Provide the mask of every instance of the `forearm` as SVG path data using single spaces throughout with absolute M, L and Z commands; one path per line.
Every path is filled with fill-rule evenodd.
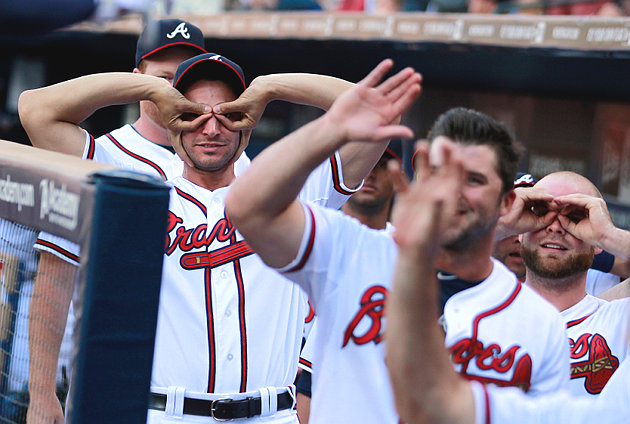
M 387 361 L 398 411 L 403 421 L 409 423 L 457 423 L 474 422 L 474 404 L 471 390 L 467 383 L 456 374 L 448 358 L 442 331 L 437 323 L 437 286 L 434 268 L 426 255 L 419 255 L 414 252 L 401 250 L 395 271 L 395 285 L 388 297 Z
M 630 232 L 626 230 L 618 228 L 615 228 L 608 232 L 605 236 L 600 238 L 600 245 L 599 247 L 614 255 L 615 257 L 627 262 L 630 262 Z
M 616 299 L 618 299 L 630 297 L 630 279 L 627 279 L 605 291 L 596 296 L 602 299 L 610 301 Z
M 239 231 L 253 248 L 268 265 L 279 267 L 287 264 L 294 258 L 299 246 L 303 232 L 304 220 L 302 209 L 296 199 L 310 173 L 324 160 L 337 150 L 342 140 L 325 116 L 309 123 L 263 150 L 252 162 L 251 166 L 233 182 L 225 200 L 226 213 Z
M 282 100 L 297 104 L 307 105 L 317 107 L 324 110 L 328 110 L 334 101 L 341 93 L 354 86 L 354 83 L 330 76 L 324 75 L 304 73 L 285 73 L 281 74 L 270 74 L 257 77 L 252 83 L 253 86 L 258 86 L 265 91 L 266 104 L 274 100 Z
M 56 375 L 60 349 L 65 329 L 77 268 L 48 253 L 42 253 L 42 257 L 34 285 L 29 315 L 29 388 L 32 398 L 50 397 L 55 395 L 56 387 Z
M 34 146 L 76 155 L 80 155 L 84 139 L 82 131 L 78 128 L 78 124 L 88 118 L 97 110 L 107 106 L 132 103 L 142 100 L 148 100 L 158 91 L 160 86 L 167 83 L 159 78 L 137 73 L 125 73 L 119 72 L 88 75 L 41 88 L 24 91 L 20 96 L 18 106 L 20 120 Z

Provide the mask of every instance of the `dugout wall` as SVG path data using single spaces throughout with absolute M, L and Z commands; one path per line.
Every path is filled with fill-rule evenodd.
M 67 404 L 68 423 L 143 423 L 146 419 L 166 228 L 169 189 L 162 181 L 133 172 L 118 170 L 110 166 L 0 140 L 0 217 L 2 221 L 17 225 L 27 234 L 43 230 L 81 245 L 81 264 L 77 283 L 79 296 L 74 310 L 79 324 L 75 332 L 75 361 Z M 10 250 L 20 241 L 24 259 L 28 256 L 29 240 L 15 238 L 23 232 L 0 233 L 0 255 Z M 3 282 L 14 279 L 13 274 L 20 272 L 20 264 L 11 263 L 10 256 L 0 256 L 2 267 L 0 295 L 11 289 Z M 7 395 L 5 385 L 0 387 L 0 406 L 4 423 L 23 422 L 23 414 L 7 421 L 9 408 L 15 407 L 16 400 Z M 14 319 L 2 320 L 2 335 L 14 334 Z M 3 349 L 3 361 L 17 360 L 10 352 Z M 18 308 L 8 312 L 8 317 L 19 317 Z M 4 382 L 13 376 L 2 373 Z M 17 290 L 16 295 L 27 295 Z

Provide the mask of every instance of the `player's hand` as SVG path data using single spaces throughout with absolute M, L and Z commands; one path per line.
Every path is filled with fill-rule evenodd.
M 158 79 L 159 82 L 151 96 L 151 100 L 158 108 L 163 126 L 172 131 L 191 131 L 195 129 L 208 119 L 208 114 L 212 112 L 212 108 L 207 105 L 191 102 L 176 89 L 169 84 L 166 80 Z
M 418 145 L 416 154 L 420 156 L 417 171 L 418 178 L 411 184 L 407 184 L 406 178 L 397 177 L 393 174 L 395 186 L 399 191 L 396 204 L 393 212 L 393 223 L 395 228 L 394 239 L 402 250 L 415 250 L 417 255 L 435 255 L 442 242 L 441 237 L 449 227 L 450 219 L 454 215 L 461 197 L 461 193 L 463 182 L 463 167 L 458 148 L 452 143 L 446 142 L 439 146 L 440 153 L 430 160 L 428 143 L 424 142 Z M 394 170 L 398 165 L 392 163 L 389 167 Z
M 516 197 L 509 212 L 499 219 L 495 233 L 495 239 L 499 240 L 510 236 L 538 230 L 546 227 L 551 224 L 558 213 L 557 208 L 559 207 L 554 202 L 554 197 L 543 190 L 535 187 L 515 188 Z
M 329 121 L 331 131 L 341 131 L 340 138 L 343 142 L 358 141 L 366 141 L 379 142 L 394 138 L 413 138 L 413 132 L 407 127 L 395 124 L 395 120 L 399 117 L 410 107 L 420 94 L 420 86 L 421 76 L 411 68 L 406 68 L 384 81 L 379 83 L 393 66 L 392 59 L 385 59 L 361 81 L 352 88 L 346 91 L 335 101 L 330 109 L 323 117 Z
M 554 201 L 558 204 L 559 209 L 558 214 L 558 219 L 563 228 L 573 236 L 587 243 L 595 246 L 602 247 L 601 242 L 605 239 L 607 235 L 617 229 L 612 220 L 604 199 L 583 194 L 572 194 L 556 197 Z
M 65 419 L 61 405 L 55 393 L 53 393 L 49 396 L 41 397 L 31 395 L 29 405 L 27 412 L 26 421 L 27 424 L 65 424 Z
M 245 91 L 234 101 L 220 104 L 214 106 L 213 111 L 224 126 L 233 131 L 252 129 L 256 127 L 269 101 L 266 90 L 261 89 L 256 78 Z

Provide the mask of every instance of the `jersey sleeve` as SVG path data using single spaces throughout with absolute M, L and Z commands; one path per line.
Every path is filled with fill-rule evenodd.
M 341 162 L 339 153 L 337 152 L 325 161 L 311 173 L 300 193 L 298 197 L 301 201 L 310 202 L 325 207 L 336 209 L 340 208 L 350 195 L 359 190 L 362 185 L 354 189 L 349 189 L 344 182 Z
M 294 260 L 284 267 L 276 269 L 289 279 L 300 285 L 305 291 L 315 311 L 319 311 L 322 300 L 328 293 L 332 293 L 339 282 L 331 273 L 331 269 L 336 269 L 341 258 L 337 258 L 338 252 L 352 251 L 352 246 L 347 246 L 348 242 L 353 240 L 354 233 L 351 229 L 352 222 L 340 211 L 301 202 L 305 217 L 305 226 L 300 247 Z
M 503 423 L 530 424 L 585 423 L 610 424 L 616 424 L 630 419 L 630 409 L 627 404 L 620 403 L 611 398 L 585 398 L 571 397 L 567 391 L 559 391 L 543 397 L 535 397 L 527 396 L 517 388 L 502 388 L 471 383 L 474 397 L 476 424 L 496 424 Z M 627 382 L 624 387 L 626 393 L 630 387 Z M 630 381 L 627 377 L 625 381 Z
M 606 272 L 600 271 L 592 268 L 587 271 L 586 291 L 588 295 L 597 296 L 607 290 L 613 287 L 621 282 L 621 278 L 619 276 Z
M 38 237 L 34 244 L 35 249 L 48 252 L 73 265 L 79 266 L 80 258 L 80 249 L 79 245 L 63 238 L 41 231 Z

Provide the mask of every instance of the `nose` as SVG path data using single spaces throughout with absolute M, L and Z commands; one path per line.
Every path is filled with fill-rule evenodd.
M 203 134 L 211 137 L 215 136 L 219 134 L 222 126 L 219 120 L 218 120 L 213 113 L 206 121 L 203 125 L 202 130 Z
M 546 230 L 551 233 L 563 234 L 565 233 L 565 229 L 561 226 L 560 222 L 557 217 L 556 217 L 547 228 Z

